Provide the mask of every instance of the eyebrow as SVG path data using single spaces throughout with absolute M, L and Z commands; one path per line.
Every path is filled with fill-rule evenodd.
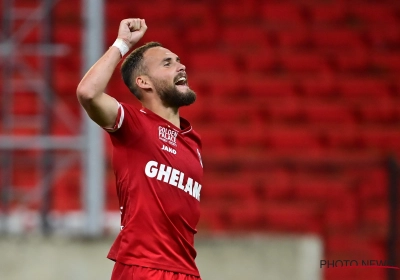
M 164 58 L 162 61 L 163 63 L 166 62 L 171 62 L 172 60 L 172 58 L 170 57 L 166 57 L 168 58 Z M 177 55 L 176 60 L 178 62 L 180 62 L 180 59 Z

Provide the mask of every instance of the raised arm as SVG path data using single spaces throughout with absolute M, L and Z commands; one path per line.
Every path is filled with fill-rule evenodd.
M 104 93 L 106 87 L 112 75 L 122 56 L 136 44 L 143 36 L 147 29 L 146 22 L 142 19 L 123 19 L 120 24 L 116 43 L 92 66 L 82 79 L 77 88 L 77 96 L 79 101 L 91 119 L 102 127 L 113 127 L 118 113 L 118 104 L 112 97 Z

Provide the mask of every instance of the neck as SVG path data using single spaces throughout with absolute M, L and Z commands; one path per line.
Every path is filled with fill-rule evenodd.
M 180 128 L 180 123 L 179 112 L 178 108 L 170 107 L 166 107 L 159 102 L 142 102 L 143 107 L 144 107 L 150 110 L 161 117 L 168 121 L 177 127 Z

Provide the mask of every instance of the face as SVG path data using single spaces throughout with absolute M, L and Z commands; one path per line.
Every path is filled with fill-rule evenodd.
M 182 106 L 186 106 L 192 104 L 196 99 L 196 93 L 190 89 L 188 85 L 187 78 L 184 65 L 180 63 L 179 57 L 167 49 L 160 47 L 154 47 L 146 51 L 144 55 L 144 62 L 147 67 L 147 75 L 150 80 L 154 90 L 159 96 L 165 106 L 178 108 Z

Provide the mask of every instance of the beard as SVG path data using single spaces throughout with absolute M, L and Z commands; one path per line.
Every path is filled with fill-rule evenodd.
M 187 106 L 195 102 L 196 98 L 195 92 L 188 87 L 186 92 L 179 91 L 176 85 L 172 83 L 172 84 L 165 80 L 158 80 L 153 78 L 152 80 L 155 87 L 157 93 L 165 106 L 170 107 L 178 108 L 183 106 Z

